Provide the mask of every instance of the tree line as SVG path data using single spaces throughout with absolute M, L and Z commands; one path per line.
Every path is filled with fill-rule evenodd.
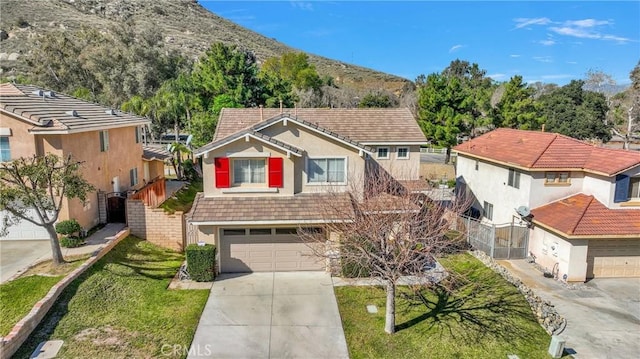
M 40 39 L 28 62 L 32 69 L 32 77 L 20 80 L 36 83 L 77 97 L 152 118 L 152 135 L 173 131 L 177 135 L 181 130 L 193 134 L 193 144 L 198 147 L 212 140 L 220 110 L 225 107 L 409 107 L 415 114 L 423 131 L 432 144 L 450 149 L 464 138 L 498 127 L 553 131 L 584 140 L 609 141 L 613 133 L 619 135 L 628 143 L 639 129 L 640 63 L 631 72 L 632 87 L 617 94 L 611 90 L 615 84 L 612 77 L 600 71 L 590 71 L 584 79 L 573 80 L 565 86 L 536 83 L 527 85 L 518 74 L 506 82 L 493 81 L 478 64 L 458 59 L 451 62 L 443 71 L 417 77 L 412 86 L 399 96 L 383 90 L 362 92 L 337 86 L 331 76 L 321 76 L 304 53 L 288 53 L 259 62 L 250 50 L 215 42 L 199 59 L 191 60 L 165 48 L 162 35 L 153 29 L 136 33 L 130 24 L 108 32 L 85 30 L 73 35 L 63 32 L 47 35 Z

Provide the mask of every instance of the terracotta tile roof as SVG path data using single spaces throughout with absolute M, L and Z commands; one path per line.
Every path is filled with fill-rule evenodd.
M 569 236 L 613 236 L 618 235 L 627 236 L 631 235 L 640 238 L 640 209 L 609 209 L 590 195 L 577 194 L 570 197 L 536 208 L 532 210 L 534 222 L 550 227 Z
M 605 174 L 610 176 L 636 166 L 640 165 L 640 152 L 597 147 L 569 137 L 554 133 L 500 128 L 454 147 L 454 150 L 460 153 L 531 169 L 557 169 L 580 170 Z
M 241 138 L 247 135 L 251 135 L 256 137 L 266 142 L 268 142 L 285 150 L 301 156 L 303 152 L 301 149 L 261 133 L 250 128 L 239 132 L 225 138 L 211 142 L 195 150 L 194 155 L 199 156 L 210 151 L 214 149 L 225 145 Z
M 79 132 L 147 124 L 151 123 L 149 119 L 116 110 L 112 114 L 107 112 L 111 110 L 110 108 L 39 88 L 34 86 L 6 83 L 0 85 L 0 110 L 17 116 L 35 125 L 31 132 Z M 76 111 L 76 116 L 71 115 L 71 111 Z
M 249 224 L 254 222 L 285 221 L 293 223 L 307 221 L 319 221 L 345 220 L 353 218 L 353 209 L 349 195 L 345 193 L 339 194 L 327 193 L 300 194 L 292 196 L 221 197 L 204 197 L 203 193 L 198 193 L 191 211 L 188 215 L 190 222 L 245 222 Z
M 398 180 L 399 183 L 405 188 L 411 192 L 418 192 L 427 191 L 432 189 L 432 186 L 426 180 L 420 179 L 418 180 Z
M 238 109 L 224 108 L 221 113 L 216 131 L 215 140 L 223 138 L 264 121 L 285 114 L 292 118 L 297 118 L 317 125 L 357 142 L 364 144 L 382 142 L 421 142 L 426 143 L 427 141 L 411 112 L 407 109 L 320 109 L 316 108 L 282 109 L 265 108 L 261 117 L 260 108 Z
M 143 146 L 143 153 L 142 158 L 145 160 L 158 160 L 163 161 L 168 158 L 172 157 L 171 153 L 164 149 L 160 148 L 151 147 Z

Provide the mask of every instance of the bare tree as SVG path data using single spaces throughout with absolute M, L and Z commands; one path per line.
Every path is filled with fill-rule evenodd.
M 0 164 L 0 210 L 6 211 L 2 225 L 2 234 L 6 233 L 9 226 L 14 225 L 23 220 L 45 228 L 49 235 L 52 252 L 53 263 L 57 265 L 64 262 L 54 225 L 57 219 L 65 198 L 71 199 L 76 198 L 84 202 L 88 193 L 94 190 L 93 186 L 84 179 L 79 172 L 81 162 L 72 160 L 71 155 L 63 159 L 53 154 L 48 154 L 43 156 L 35 156 L 28 158 L 21 158 Z
M 416 192 L 400 184 L 386 172 L 379 170 L 368 174 L 362 189 L 355 187 L 346 193 L 333 191 L 327 199 L 318 204 L 324 216 L 325 224 L 325 233 L 310 232 L 301 230 L 300 235 L 317 256 L 331 259 L 334 265 L 338 262 L 342 272 L 348 272 L 352 276 L 366 276 L 377 279 L 386 287 L 386 317 L 384 330 L 390 334 L 395 332 L 395 309 L 396 287 L 402 277 L 411 276 L 421 282 L 425 280 L 429 282 L 428 269 L 435 265 L 435 258 L 460 244 L 446 236 L 460 212 L 467 207 L 466 202 L 459 199 L 450 203 L 436 202 L 423 193 Z M 326 240 L 327 233 L 332 235 L 326 246 L 317 245 Z M 349 179 L 349 183 L 362 183 L 355 179 Z

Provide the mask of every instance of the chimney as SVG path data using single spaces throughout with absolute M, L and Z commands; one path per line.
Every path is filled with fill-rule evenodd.
M 545 124 L 542 124 L 541 131 L 541 132 L 545 132 Z
M 280 114 L 284 113 L 283 112 L 283 102 L 280 98 Z
M 263 106 L 261 105 L 259 106 L 260 116 L 260 121 L 262 122 L 264 118 L 263 115 Z

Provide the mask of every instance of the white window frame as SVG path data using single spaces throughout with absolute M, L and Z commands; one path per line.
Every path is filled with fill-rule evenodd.
M 130 183 L 131 187 L 132 187 L 136 186 L 139 182 L 138 176 L 137 167 L 130 169 Z
M 549 172 L 545 172 L 545 185 L 570 185 L 571 183 L 571 172 L 567 171 L 547 171 Z M 567 178 L 566 177 L 566 181 L 561 181 L 562 174 L 566 174 Z M 553 179 L 552 181 L 548 180 L 550 179 L 550 175 L 553 175 Z
M 640 200 L 640 176 L 630 176 L 628 194 L 629 200 L 634 200 L 632 201 Z M 633 184 L 637 182 L 638 184 L 637 193 L 633 193 Z
M 520 188 L 520 182 L 521 172 L 514 168 L 509 168 L 508 171 L 508 183 L 507 181 L 508 186 L 518 189 Z
M 396 158 L 399 160 L 406 160 L 410 159 L 410 152 L 409 147 L 397 147 L 395 153 L 396 151 Z M 401 157 L 400 154 L 400 150 L 406 150 L 406 157 Z
M 99 130 L 100 142 L 100 152 L 108 152 L 109 148 L 109 134 L 108 130 L 101 130 L 100 132 Z
M 390 148 L 388 147 L 377 147 L 376 152 L 376 158 L 379 159 L 389 159 L 390 157 Z M 386 156 L 380 156 L 380 150 L 386 150 Z
M 231 169 L 233 179 L 232 184 L 234 186 L 254 186 L 267 185 L 268 173 L 268 164 L 266 158 L 234 158 L 231 162 Z M 239 182 L 236 178 L 236 163 L 239 161 L 249 161 L 249 177 L 250 177 L 248 182 Z M 253 177 L 251 165 L 251 161 L 261 161 L 264 163 L 263 170 L 263 177 L 262 181 L 258 182 L 252 182 Z
M 9 136 L 0 136 L 0 139 L 6 139 L 7 147 L 9 148 L 5 151 L 2 151 L 3 155 L 6 151 L 6 153 L 8 156 L 9 157 L 5 159 L 4 160 L 0 154 L 0 162 L 7 162 L 11 160 L 11 142 Z
M 135 126 L 134 129 L 135 143 L 141 143 L 142 141 L 141 131 L 141 127 L 139 126 Z
M 493 211 L 494 207 L 493 204 L 486 201 L 484 201 L 483 206 L 483 216 L 489 220 L 492 221 L 493 219 Z
M 347 183 L 348 171 L 347 173 L 348 165 L 348 157 L 342 156 L 316 156 L 312 157 L 307 157 L 305 162 L 306 182 L 307 185 L 346 185 Z M 311 182 L 310 178 L 309 165 L 311 160 L 329 160 L 331 159 L 340 159 L 344 160 L 344 180 L 341 182 Z

